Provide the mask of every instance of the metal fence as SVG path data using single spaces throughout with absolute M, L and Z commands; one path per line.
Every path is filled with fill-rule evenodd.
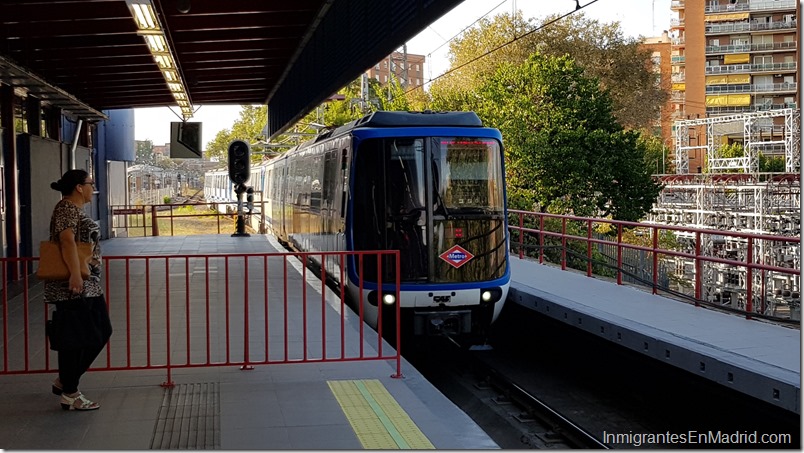
M 399 296 L 399 255 L 397 251 L 372 252 L 292 253 L 201 255 L 103 256 L 105 294 L 114 331 L 106 350 L 95 362 L 93 370 L 130 370 L 165 369 L 167 374 L 164 385 L 172 385 L 171 370 L 179 368 L 223 366 L 238 366 L 245 369 L 258 365 L 309 362 L 336 362 L 378 360 L 396 360 L 397 376 L 401 376 L 399 310 L 396 304 L 396 350 L 383 343 L 381 319 L 377 331 L 365 325 L 362 310 L 355 314 L 345 304 L 346 296 L 327 289 L 325 270 L 321 279 L 313 278 L 303 264 L 311 260 L 335 260 L 343 270 L 345 261 L 354 258 L 359 264 L 366 255 L 390 255 L 391 262 L 395 263 L 397 300 Z M 42 285 L 36 285 L 28 275 L 38 258 L 0 259 L 4 274 L 11 265 L 27 269 L 20 294 L 12 296 L 6 287 L 0 293 L 2 305 L 2 366 L 0 374 L 44 373 L 57 370 L 56 352 L 50 351 L 44 327 L 52 308 L 43 302 Z M 293 268 L 294 262 L 301 264 L 299 272 Z M 362 276 L 358 288 L 363 291 Z M 387 261 L 377 259 L 378 266 Z
M 707 305 L 742 314 L 749 319 L 756 317 L 800 324 L 800 237 L 767 235 L 620 221 L 513 210 L 509 210 L 512 251 L 522 258 L 529 257 L 558 265 L 563 269 L 571 268 L 583 271 L 589 276 L 611 277 L 618 285 L 629 281 L 648 287 L 654 294 L 663 293 L 693 302 L 696 306 Z

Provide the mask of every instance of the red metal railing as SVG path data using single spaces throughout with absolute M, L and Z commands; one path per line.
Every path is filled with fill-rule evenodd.
M 600 275 L 611 277 L 621 286 L 625 274 L 624 257 L 628 251 L 641 253 L 649 264 L 649 279 L 645 282 L 654 294 L 659 292 L 692 299 L 695 304 L 717 304 L 720 308 L 736 310 L 748 317 L 776 317 L 795 320 L 800 314 L 800 286 L 799 237 L 777 236 L 730 231 L 678 227 L 669 225 L 649 224 L 514 210 L 510 210 L 509 229 L 511 233 L 512 249 L 521 259 L 526 256 L 558 265 L 563 269 L 574 268 L 585 272 L 587 276 Z M 659 272 L 663 265 L 671 270 L 675 288 L 659 283 Z M 614 250 L 614 257 L 606 253 L 605 249 Z M 683 272 L 691 264 L 692 272 Z
M 180 204 L 130 205 L 113 205 L 109 207 L 112 219 L 112 228 L 118 232 L 122 230 L 129 236 L 166 236 L 200 234 L 210 234 L 212 228 L 217 234 L 234 232 L 234 224 L 235 214 L 231 212 L 217 212 L 218 205 L 231 205 L 226 203 L 184 203 Z M 261 219 L 260 214 L 265 212 L 265 201 L 254 201 L 254 213 L 246 216 L 253 215 L 255 219 Z M 193 225 L 184 225 L 188 220 Z
M 97 359 L 92 370 L 125 370 L 166 369 L 167 378 L 163 385 L 172 385 L 172 369 L 181 368 L 239 365 L 244 370 L 265 364 L 378 360 L 396 360 L 396 377 L 401 377 L 399 308 L 396 304 L 396 350 L 384 345 L 381 335 L 365 325 L 361 309 L 357 315 L 348 309 L 343 287 L 338 295 L 325 285 L 326 270 L 321 279 L 307 278 L 308 269 L 302 265 L 312 259 L 337 262 L 340 281 L 344 281 L 344 261 L 352 256 L 361 263 L 365 256 L 376 256 L 380 270 L 384 261 L 392 263 L 398 301 L 400 280 L 398 251 L 142 256 L 104 256 L 105 292 L 114 332 L 105 352 L 105 360 Z M 22 272 L 21 293 L 12 297 L 7 287 L 2 290 L 2 374 L 42 373 L 56 370 L 55 352 L 49 350 L 43 327 L 51 309 L 43 302 L 40 284 L 29 290 L 29 273 L 36 258 L 0 259 L 4 273 L 8 266 L 24 266 L 29 272 Z M 298 279 L 288 265 L 300 268 Z

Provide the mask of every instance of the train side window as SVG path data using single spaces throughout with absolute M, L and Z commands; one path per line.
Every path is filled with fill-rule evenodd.
M 345 210 L 348 191 L 348 156 L 347 149 L 342 149 L 341 162 L 342 190 L 341 199 L 341 204 L 340 213 L 342 219 L 345 215 L 346 209 Z

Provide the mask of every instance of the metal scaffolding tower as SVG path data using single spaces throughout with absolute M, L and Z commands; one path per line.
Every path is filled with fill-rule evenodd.
M 777 236 L 800 237 L 801 230 L 800 135 L 800 112 L 794 108 L 699 119 L 677 121 L 675 129 L 675 174 L 662 177 L 664 186 L 647 221 L 653 223 Z M 716 263 L 702 265 L 703 298 L 739 309 L 747 308 L 747 287 L 751 287 L 753 311 L 764 314 L 800 319 L 800 277 L 755 271 L 750 279 L 746 270 Z M 760 262 L 774 266 L 800 269 L 800 245 L 757 239 L 752 244 L 752 262 Z M 705 235 L 701 252 L 705 255 L 745 261 L 749 248 L 745 239 L 719 235 Z M 784 155 L 785 174 L 759 173 L 759 153 L 766 155 Z M 741 134 L 744 153 L 741 157 L 728 157 L 721 155 L 720 150 L 726 136 L 738 142 Z M 678 280 L 694 280 L 695 265 L 690 260 L 681 258 L 674 263 Z M 704 149 L 704 173 L 689 173 L 689 150 Z M 681 234 L 677 236 L 683 249 L 692 247 L 693 236 Z M 783 124 L 779 124 L 773 119 L 783 117 Z
M 785 172 L 792 173 L 799 171 L 799 128 L 800 114 L 799 109 L 785 109 L 727 115 L 707 118 L 675 121 L 675 166 L 677 174 L 689 174 L 689 150 L 705 149 L 706 167 L 709 172 L 715 172 L 741 170 L 746 173 L 755 173 L 759 171 L 759 152 L 768 155 L 785 154 Z M 739 157 L 724 157 L 719 154 L 724 136 L 738 136 L 742 124 L 742 142 L 744 149 L 744 155 Z M 784 125 L 774 125 L 774 118 L 784 117 Z M 701 143 L 704 138 L 706 143 Z

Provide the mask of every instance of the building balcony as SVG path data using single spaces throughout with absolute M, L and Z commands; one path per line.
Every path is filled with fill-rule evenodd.
M 721 74 L 743 73 L 762 72 L 766 72 L 779 71 L 784 72 L 795 71 L 797 67 L 797 62 L 783 62 L 781 63 L 755 64 L 737 64 L 713 66 L 707 66 L 704 73 L 708 75 Z
M 710 94 L 746 93 L 760 94 L 758 93 L 775 93 L 796 92 L 797 87 L 797 83 L 775 83 L 771 84 L 745 84 L 723 85 L 712 85 L 706 86 L 705 93 Z
M 763 22 L 737 22 L 713 24 L 706 24 L 704 30 L 707 35 L 736 33 L 750 31 L 767 31 L 786 30 L 788 29 L 795 30 L 798 21 L 795 20 L 791 21 L 784 21 L 767 23 Z
M 766 103 L 762 104 L 755 104 L 748 106 L 733 106 L 711 107 L 707 107 L 706 110 L 707 115 L 712 115 L 736 113 L 763 111 L 789 109 L 787 108 L 795 109 L 797 104 L 795 103 L 783 103 L 777 104 Z
M 671 82 L 676 83 L 684 83 L 685 81 L 685 73 L 675 73 L 671 75 Z
M 685 39 L 682 37 L 678 38 L 671 38 L 671 46 L 677 47 L 684 46 L 685 44 Z
M 797 4 L 797 0 L 773 0 L 757 1 L 755 0 L 750 2 L 750 11 L 758 11 L 781 10 L 796 10 Z
M 683 28 L 684 26 L 684 19 L 675 18 L 671 18 L 670 23 L 671 30 L 673 28 Z
M 704 10 L 706 15 L 707 14 L 713 13 L 732 12 L 748 11 L 751 9 L 748 2 L 737 2 L 737 3 L 721 5 L 715 5 L 705 6 Z
M 764 22 L 752 22 L 750 25 L 750 31 L 762 31 L 792 29 L 794 30 L 796 27 L 797 21 L 788 21 L 772 22 L 768 23 Z
M 751 44 L 734 44 L 730 45 L 705 46 L 705 52 L 707 55 L 716 54 L 739 53 L 751 52 Z
M 680 10 L 685 8 L 685 1 L 683 0 L 672 0 L 670 6 L 671 10 L 676 11 Z
M 794 40 L 787 42 L 762 43 L 744 44 L 721 45 L 715 46 L 705 46 L 705 52 L 707 55 L 726 54 L 736 53 L 757 52 L 786 51 L 793 51 L 797 48 L 797 44 Z
M 671 64 L 674 65 L 680 65 L 685 63 L 685 56 L 671 56 Z

